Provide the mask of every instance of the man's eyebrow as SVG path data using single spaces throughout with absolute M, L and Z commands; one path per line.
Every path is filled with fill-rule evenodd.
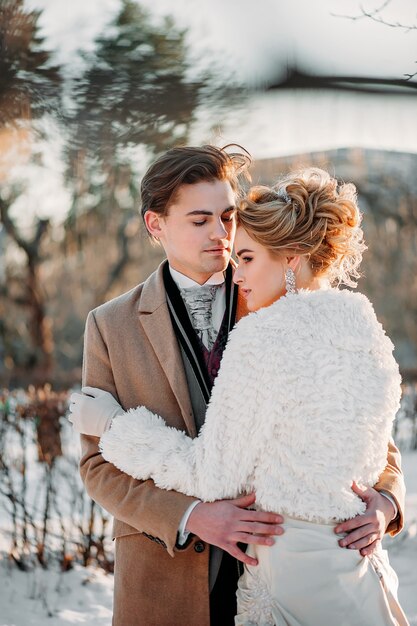
M 196 209 L 186 214 L 188 216 L 203 215 L 212 216 L 214 212 L 200 209 Z M 236 206 L 230 206 L 223 210 L 222 215 L 236 210 Z
M 242 249 L 237 252 L 236 251 L 236 256 L 239 257 L 243 254 L 246 253 L 253 253 L 253 251 L 249 249 Z

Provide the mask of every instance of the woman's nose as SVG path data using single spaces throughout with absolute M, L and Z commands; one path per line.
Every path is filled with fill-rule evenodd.
M 239 266 L 238 266 L 235 271 L 233 276 L 233 280 L 235 284 L 239 284 L 243 282 L 243 278 L 240 271 Z

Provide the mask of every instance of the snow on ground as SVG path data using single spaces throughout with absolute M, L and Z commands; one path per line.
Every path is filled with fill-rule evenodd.
M 67 626 L 71 624 L 84 624 L 90 626 L 111 626 L 113 577 L 99 569 L 86 568 L 76 565 L 72 571 L 62 573 L 53 568 L 44 570 L 39 567 L 30 572 L 20 572 L 5 556 L 0 556 L 0 626 Z M 397 538 L 386 540 L 386 546 L 389 551 L 391 562 L 399 576 L 400 584 L 399 598 L 412 626 L 417 626 L 417 451 L 403 453 L 403 466 L 408 490 L 406 504 L 407 509 L 406 528 Z
M 75 566 L 73 570 L 63 573 L 52 569 L 44 570 L 39 567 L 30 572 L 22 572 L 3 558 L 0 562 L 0 622 L 2 626 L 40 626 L 46 624 L 50 626 L 60 626 L 72 624 L 81 624 L 99 626 L 107 626 L 111 625 L 113 582 L 113 576 L 107 574 L 102 570 Z

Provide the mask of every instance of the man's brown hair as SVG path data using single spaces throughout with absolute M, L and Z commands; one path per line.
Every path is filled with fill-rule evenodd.
M 143 178 L 141 185 L 141 213 L 143 219 L 148 209 L 166 217 L 170 205 L 174 202 L 179 189 L 184 184 L 193 184 L 201 182 L 211 182 L 217 180 L 227 180 L 238 195 L 241 189 L 240 183 L 241 177 L 247 175 L 247 170 L 251 162 L 250 154 L 240 146 L 233 144 L 229 144 L 222 149 L 211 145 L 204 145 L 200 147 L 185 146 L 172 148 L 156 160 L 149 168 Z M 239 152 L 226 152 L 226 148 L 237 147 Z

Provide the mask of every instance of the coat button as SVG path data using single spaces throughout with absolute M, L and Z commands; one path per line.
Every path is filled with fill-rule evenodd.
M 205 549 L 205 545 L 203 542 L 199 541 L 197 541 L 194 546 L 194 550 L 198 553 L 202 553 Z

